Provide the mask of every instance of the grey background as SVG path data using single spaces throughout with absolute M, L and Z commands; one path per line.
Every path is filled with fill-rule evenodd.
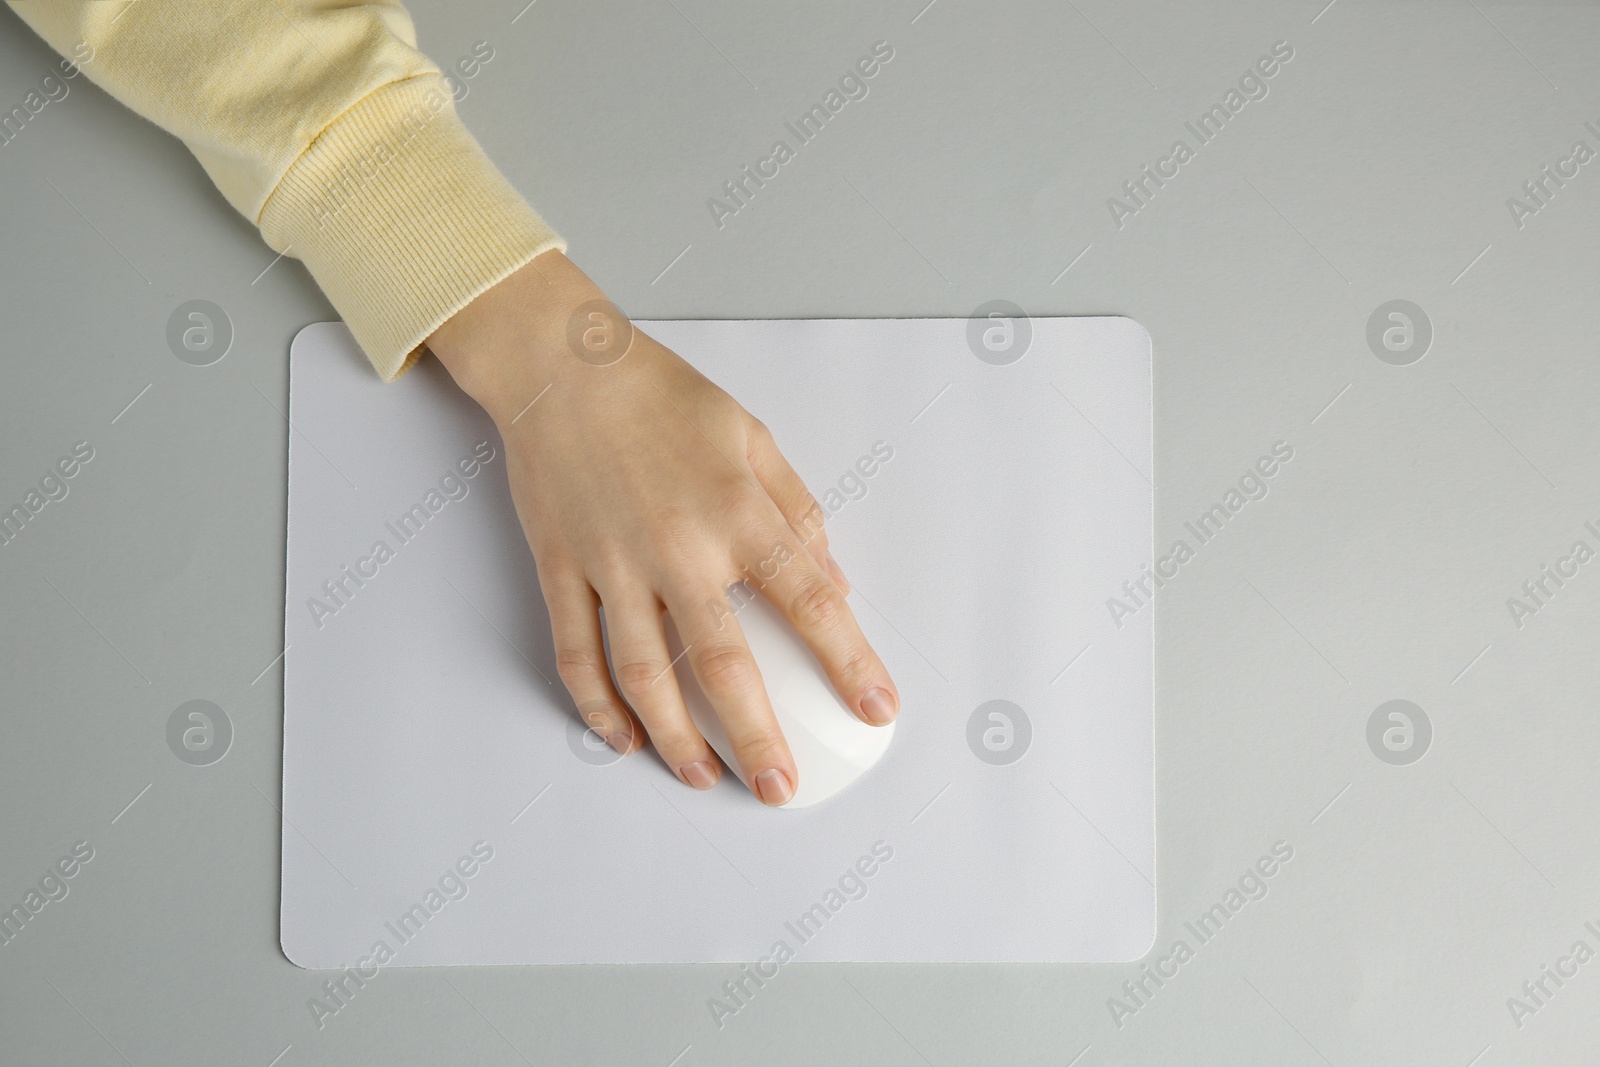
M 97 456 L 0 558 L 0 900 L 9 906 L 79 839 L 96 856 L 0 956 L 0 1060 L 29 1064 L 596 1063 L 1578 1063 L 1600 1035 L 1600 962 L 1589 962 L 1518 1028 L 1505 1002 L 1600 920 L 1591 668 L 1600 582 L 1586 566 L 1519 630 L 1505 602 L 1600 519 L 1593 347 L 1597 162 L 1518 229 L 1505 202 L 1600 120 L 1600 14 L 1589 4 L 1060 2 L 752 5 L 710 1 L 537 3 L 414 4 L 424 48 L 447 64 L 484 39 L 497 51 L 460 106 L 469 124 L 617 302 L 640 318 L 959 315 L 999 297 L 1039 314 L 1121 313 L 1139 318 L 1156 342 L 1157 546 L 1168 544 L 1280 438 L 1296 457 L 1159 596 L 1157 668 L 1158 945 L 1166 946 L 1279 839 L 1295 858 L 1119 1030 L 1106 1005 L 1139 967 L 791 967 L 720 1032 L 705 1009 L 726 968 L 388 969 L 319 1032 L 305 1006 L 327 977 L 286 963 L 277 948 L 283 548 L 288 340 L 332 311 L 297 264 L 273 258 L 177 144 L 80 81 L 1 152 L 0 498 L 8 507 L 79 439 Z M 800 157 L 719 232 L 704 202 L 881 38 L 896 57 Z M 1105 203 L 1279 39 L 1296 50 L 1271 87 L 1119 230 Z M 233 320 L 233 350 L 209 368 L 180 363 L 165 346 L 167 316 L 189 299 L 214 300 Z M 1390 299 L 1414 300 L 1432 318 L 1433 349 L 1413 366 L 1390 366 L 1366 348 L 1367 316 Z M 166 746 L 168 716 L 191 699 L 214 700 L 233 720 L 232 751 L 212 766 L 185 765 Z M 1367 718 L 1389 699 L 1413 700 L 1431 717 L 1432 749 L 1409 766 L 1381 762 L 1366 745 Z M 18 103 L 53 61 L 14 16 L 0 12 L 0 106 Z

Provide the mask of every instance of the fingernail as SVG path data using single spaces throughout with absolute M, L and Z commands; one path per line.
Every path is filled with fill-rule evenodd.
M 830 573 L 834 580 L 844 592 L 849 593 L 851 586 L 830 550 L 825 550 L 825 559 Z
M 632 741 L 631 733 L 625 732 L 615 732 L 606 736 L 607 743 L 615 750 L 621 754 L 627 754 L 631 747 Z
M 765 804 L 777 806 L 787 803 L 794 793 L 788 778 L 783 772 L 775 768 L 769 768 L 759 773 L 755 779 L 756 791 L 759 799 Z
M 886 725 L 895 718 L 896 710 L 893 700 L 889 693 L 881 688 L 874 687 L 868 690 L 861 700 L 861 708 L 864 715 L 870 722 L 879 725 Z
M 692 787 L 698 790 L 706 790 L 712 788 L 716 783 L 716 776 L 710 764 L 704 761 L 697 761 L 685 765 L 680 768 L 680 774 L 684 781 Z

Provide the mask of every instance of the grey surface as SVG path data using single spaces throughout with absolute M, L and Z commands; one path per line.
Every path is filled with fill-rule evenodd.
M 80 82 L 1 151 L 0 497 L 9 505 L 80 439 L 97 456 L 1 557 L 0 900 L 9 905 L 80 839 L 96 856 L 0 955 L 0 1060 L 27 1064 L 594 1063 L 1325 1063 L 1582 1063 L 1599 1037 L 1600 962 L 1589 962 L 1518 1028 L 1505 1002 L 1600 920 L 1592 679 L 1599 581 L 1587 565 L 1519 630 L 1505 602 L 1600 520 L 1593 348 L 1597 177 L 1591 164 L 1520 230 L 1505 202 L 1600 117 L 1600 14 L 1586 4 L 1169 3 L 852 4 L 566 3 L 451 4 L 415 5 L 424 46 L 445 63 L 486 39 L 497 51 L 460 108 L 499 161 L 573 244 L 574 256 L 634 315 L 659 318 L 959 314 L 1004 297 L 1037 314 L 1123 313 L 1142 320 L 1156 339 L 1157 545 L 1167 544 L 1280 438 L 1296 457 L 1159 595 L 1157 666 L 1159 945 L 1172 942 L 1277 840 L 1291 843 L 1295 858 L 1119 1030 L 1106 1004 L 1139 967 L 790 967 L 719 1032 L 706 1009 L 727 968 L 612 967 L 384 972 L 319 1032 L 306 1006 L 327 975 L 293 968 L 277 950 L 278 798 L 286 367 L 289 337 L 331 311 L 295 263 L 277 263 L 178 145 Z M 704 201 L 879 38 L 897 57 L 821 137 L 719 232 Z M 1218 138 L 1119 231 L 1104 203 L 1280 38 L 1297 56 Z M 191 298 L 224 307 L 236 333 L 226 358 L 197 369 L 167 351 L 167 316 Z M 1367 349 L 1367 317 L 1392 298 L 1425 308 L 1435 337 L 1421 362 L 1394 367 Z M 195 698 L 222 706 L 235 732 L 225 760 L 194 767 L 167 748 L 169 715 Z M 1424 759 L 1396 766 L 1368 749 L 1368 717 L 1393 698 L 1416 702 L 1434 727 Z M 0 106 L 17 103 L 53 60 L 12 15 L 0 12 Z

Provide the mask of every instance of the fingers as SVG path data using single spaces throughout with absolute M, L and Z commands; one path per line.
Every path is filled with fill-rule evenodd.
M 626 584 L 616 588 L 602 588 L 606 627 L 610 640 L 611 662 L 621 693 L 638 715 L 663 761 L 685 783 L 697 789 L 710 789 L 720 777 L 720 764 L 714 752 L 697 731 L 682 701 L 665 642 L 660 607 L 653 593 L 643 584 Z
M 667 606 L 685 644 L 685 654 L 702 689 L 723 726 L 745 778 L 759 799 L 769 805 L 779 806 L 791 800 L 799 781 L 794 761 L 777 721 L 758 670 L 721 583 L 693 586 L 668 597 Z
M 578 580 L 543 584 L 550 615 L 558 673 L 577 706 L 581 720 L 621 754 L 630 754 L 643 744 L 643 732 L 638 721 L 616 691 L 606 666 L 598 609 L 599 600 L 586 581 Z
M 894 720 L 899 708 L 899 694 L 886 668 L 861 631 L 841 588 L 774 523 L 765 539 L 756 536 L 743 539 L 737 549 L 740 559 L 765 597 L 787 618 L 815 655 L 844 703 L 865 722 L 882 726 Z
M 806 487 L 803 481 L 779 450 L 768 428 L 762 423 L 752 418 L 748 459 L 757 479 L 806 548 L 846 594 L 850 592 L 850 584 L 830 550 L 824 524 L 825 512 Z

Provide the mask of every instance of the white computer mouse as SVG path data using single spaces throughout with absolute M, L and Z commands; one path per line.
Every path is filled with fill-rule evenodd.
M 798 789 L 784 808 L 801 808 L 826 800 L 856 781 L 885 755 L 896 725 L 874 726 L 861 722 L 839 698 L 818 661 L 798 634 L 763 597 L 734 599 L 741 606 L 735 613 L 766 687 L 779 726 L 787 740 L 799 776 Z M 724 729 L 694 675 L 671 617 L 666 617 L 666 634 L 680 690 L 687 708 L 697 728 L 729 768 L 749 787 Z

